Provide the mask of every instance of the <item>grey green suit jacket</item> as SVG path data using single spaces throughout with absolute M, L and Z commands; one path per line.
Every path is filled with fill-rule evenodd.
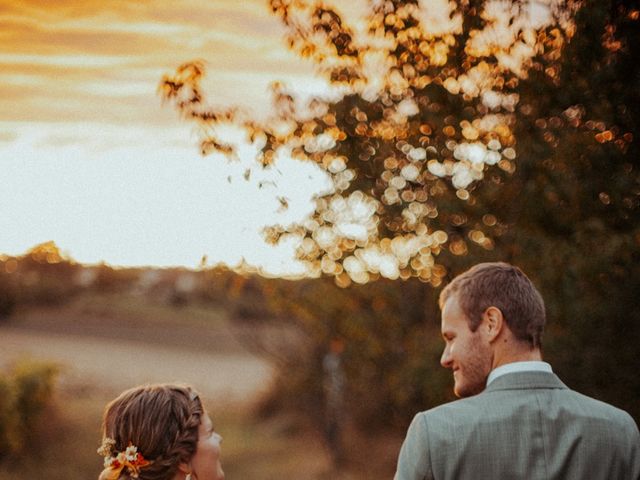
M 496 379 L 481 394 L 443 405 L 416 415 L 410 426 L 399 456 L 395 480 L 509 479 L 546 480 L 571 480 L 575 479 L 604 480 L 640 480 L 640 436 L 635 422 L 626 412 L 568 389 L 555 374 L 540 372 L 521 372 L 507 374 Z

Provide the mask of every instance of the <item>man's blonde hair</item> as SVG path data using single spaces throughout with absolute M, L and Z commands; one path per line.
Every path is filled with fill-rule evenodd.
M 540 348 L 546 318 L 544 302 L 540 294 L 530 280 L 518 267 L 502 262 L 478 264 L 453 279 L 442 291 L 439 298 L 439 303 L 441 310 L 449 298 L 456 297 L 466 317 L 471 331 L 476 331 L 482 320 L 482 316 L 486 309 L 492 306 L 497 308 L 501 311 L 510 330 L 518 340 L 529 342 L 532 347 Z

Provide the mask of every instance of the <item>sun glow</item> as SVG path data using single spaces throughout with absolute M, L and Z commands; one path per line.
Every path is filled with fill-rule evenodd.
M 278 21 L 269 15 L 265 2 L 185 1 L 172 4 L 156 1 L 141 6 L 133 2 L 106 3 L 68 0 L 54 5 L 0 1 L 3 47 L 0 57 L 0 86 L 5 94 L 0 111 L 0 253 L 20 254 L 38 243 L 53 241 L 69 256 L 84 263 L 107 262 L 114 265 L 199 266 L 204 256 L 209 264 L 223 262 L 232 266 L 242 263 L 259 266 L 268 274 L 302 274 L 303 265 L 292 260 L 299 241 L 292 237 L 275 246 L 266 244 L 261 230 L 266 224 L 299 221 L 313 209 L 313 194 L 328 187 L 321 169 L 283 158 L 262 174 L 262 189 L 242 178 L 248 163 L 254 160 L 249 148 L 240 162 L 228 163 L 223 159 L 199 156 L 197 134 L 168 107 L 163 107 L 156 91 L 161 75 L 194 58 L 205 58 L 213 71 L 207 82 L 216 104 L 238 105 L 260 116 L 269 108 L 268 84 L 277 79 L 317 93 L 324 85 L 312 76 L 311 67 L 286 50 Z M 276 196 L 285 197 L 289 208 L 284 211 Z
M 484 29 L 471 31 L 464 51 L 474 56 L 459 69 L 444 68 L 455 53 L 456 36 L 464 28 L 454 2 L 443 0 L 398 5 L 396 10 L 371 16 L 368 24 L 356 21 L 356 37 L 371 44 L 350 43 L 348 29 L 331 41 L 306 41 L 328 27 L 334 34 L 343 28 L 327 12 L 319 21 L 320 30 L 295 29 L 287 16 L 313 14 L 305 3 L 273 6 L 271 14 L 264 0 L 246 2 L 187 0 L 169 4 L 154 0 L 146 3 L 63 0 L 54 8 L 34 2 L 16 3 L 0 0 L 0 20 L 5 50 L 0 56 L 0 86 L 8 99 L 0 104 L 0 157 L 3 161 L 0 230 L 0 251 L 15 253 L 51 239 L 72 256 L 86 263 L 101 260 L 122 265 L 199 265 L 201 258 L 233 264 L 271 265 L 270 270 L 300 272 L 303 264 L 293 260 L 295 252 L 305 259 L 308 273 L 332 272 L 363 284 L 370 274 L 403 279 L 413 271 L 430 277 L 432 258 L 444 247 L 461 256 L 466 253 L 466 242 L 454 237 L 444 246 L 428 222 L 438 216 L 438 209 L 426 201 L 445 194 L 445 182 L 451 182 L 460 201 L 470 201 L 470 192 L 491 165 L 513 173 L 516 157 L 514 125 L 519 96 L 511 91 L 537 54 L 535 28 L 551 10 L 526 10 L 524 16 L 509 2 L 486 0 L 481 16 L 488 21 Z M 422 94 L 433 83 L 466 102 L 474 117 L 456 124 L 451 117 L 417 118 L 444 105 Z M 306 102 L 289 94 L 329 96 L 328 83 L 336 87 L 331 96 L 350 93 L 380 107 L 381 117 L 366 104 L 333 114 L 324 101 L 314 101 L 303 114 L 294 113 Z M 371 175 L 357 175 L 351 151 L 342 151 L 348 135 L 362 141 L 357 158 L 385 167 L 374 184 Z M 396 42 L 407 51 L 397 59 L 390 52 Z M 351 194 L 350 185 L 364 181 L 373 184 Z M 387 219 L 385 208 L 402 208 L 397 218 Z M 362 61 L 362 74 L 355 75 L 353 53 Z M 323 224 L 335 230 L 331 236 L 322 228 L 315 239 L 313 232 Z M 330 81 L 311 75 L 314 64 Z M 383 158 L 380 142 L 396 152 Z M 380 36 L 387 25 L 397 29 L 397 34 Z M 443 144 L 439 151 L 431 141 L 439 137 Z M 440 72 L 435 78 L 425 73 L 433 67 Z M 412 127 L 420 138 L 407 140 Z M 197 144 L 208 157 L 200 158 L 196 152 Z M 612 136 L 605 132 L 598 138 L 610 142 Z M 348 17 L 359 11 L 351 6 Z M 266 117 L 274 107 L 279 113 Z

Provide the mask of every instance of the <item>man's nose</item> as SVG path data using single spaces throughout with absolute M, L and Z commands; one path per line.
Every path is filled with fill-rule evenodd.
M 445 347 L 442 354 L 440 361 L 441 365 L 445 368 L 450 368 L 451 366 L 451 358 L 450 351 L 448 347 Z

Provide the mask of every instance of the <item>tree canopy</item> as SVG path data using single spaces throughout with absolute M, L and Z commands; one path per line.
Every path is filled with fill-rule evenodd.
M 257 149 L 256 168 L 266 168 L 283 155 L 318 164 L 330 176 L 334 189 L 318 198 L 314 214 L 299 225 L 273 226 L 265 233 L 273 242 L 289 234 L 303 238 L 298 255 L 308 263 L 310 274 L 332 276 L 340 287 L 382 278 L 411 280 L 401 285 L 387 281 L 349 290 L 349 298 L 321 290 L 321 299 L 301 286 L 287 308 L 301 318 L 300 327 L 316 338 L 318 349 L 336 331 L 359 348 L 347 351 L 353 360 L 389 374 L 381 382 L 381 411 L 370 411 L 366 421 L 392 406 L 405 413 L 433 404 L 433 373 L 421 352 L 436 332 L 423 336 L 418 327 L 425 312 L 429 321 L 437 315 L 432 289 L 471 264 L 485 259 L 509 261 L 523 267 L 544 294 L 549 318 L 544 351 L 568 385 L 620 406 L 640 418 L 637 400 L 639 346 L 628 339 L 640 336 L 640 222 L 640 154 L 638 147 L 640 116 L 640 3 L 636 0 L 533 1 L 461 0 L 455 2 L 370 0 L 364 22 L 346 18 L 333 6 L 299 0 L 271 0 L 268 5 L 287 29 L 289 47 L 315 63 L 337 95 L 303 101 L 281 84 L 274 84 L 274 116 L 263 123 L 234 109 L 209 108 L 201 88 L 204 65 L 192 61 L 162 80 L 162 93 L 184 115 L 203 126 L 202 153 L 219 152 L 232 159 L 238 148 L 223 134 L 225 125 L 240 126 Z M 408 397 L 396 398 L 394 380 L 415 382 Z M 345 320 L 340 314 L 354 302 L 358 304 Z M 362 381 L 363 393 L 372 381 Z M 362 331 L 374 340 L 366 343 Z
M 289 47 L 301 56 L 310 58 L 338 97 L 300 100 L 282 84 L 273 84 L 275 116 L 261 123 L 235 109 L 208 108 L 200 83 L 205 70 L 202 62 L 185 63 L 173 76 L 163 78 L 162 92 L 185 116 L 203 125 L 202 152 L 235 156 L 238 147 L 223 134 L 226 123 L 243 127 L 248 141 L 258 147 L 257 164 L 266 167 L 282 155 L 318 163 L 331 178 L 334 189 L 317 199 L 315 215 L 300 224 L 289 226 L 275 225 L 266 231 L 267 238 L 274 242 L 288 234 L 303 238 L 298 254 L 307 262 L 310 273 L 334 275 L 339 285 L 362 283 L 381 277 L 406 279 L 413 276 L 437 286 L 447 271 L 436 259 L 445 248 L 454 255 L 464 255 L 471 244 L 490 251 L 504 228 L 495 212 L 479 210 L 477 198 L 485 183 L 502 184 L 517 168 L 516 128 L 523 109 L 520 100 L 522 83 L 533 69 L 556 81 L 562 50 L 576 29 L 572 20 L 573 4 L 558 0 L 543 8 L 534 2 L 465 1 L 461 2 L 370 1 L 365 23 L 349 22 L 334 7 L 312 2 L 272 0 L 268 5 L 287 29 Z

